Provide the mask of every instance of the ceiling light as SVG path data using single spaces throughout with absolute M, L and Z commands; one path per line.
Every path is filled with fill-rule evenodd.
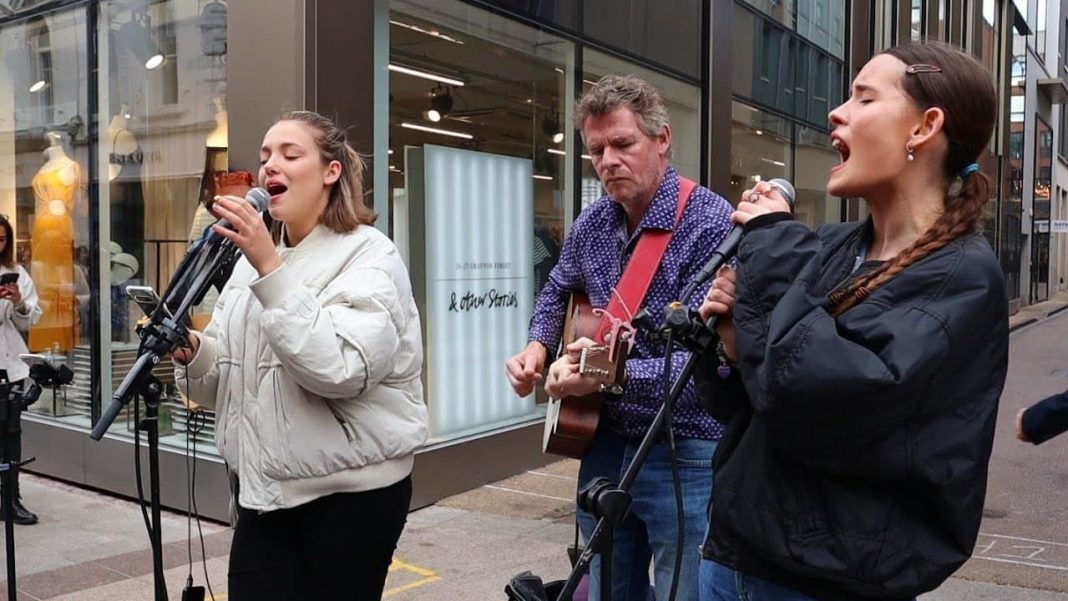
M 562 142 L 564 138 L 564 134 L 562 132 L 558 132 L 553 135 L 552 140 L 553 142 L 558 144 Z
M 145 65 L 146 70 L 152 70 L 158 67 L 163 64 L 164 60 L 164 55 L 157 53 L 146 60 Z
M 456 137 L 466 139 L 473 139 L 473 135 L 466 133 L 430 127 L 429 127 L 407 122 L 403 122 L 400 127 L 421 131 Z
M 447 84 L 459 87 L 466 85 L 463 81 L 445 76 L 395 64 L 389 64 L 388 67 L 389 70 L 429 80 Z
M 39 80 L 30 86 L 29 90 L 32 94 L 40 91 L 46 87 L 47 83 L 45 80 Z
M 554 178 L 550 176 L 535 174 L 531 176 L 535 179 L 552 181 Z
M 546 150 L 548 153 L 564 156 L 566 156 L 566 152 L 558 149 L 551 148 Z
M 453 106 L 453 99 L 447 87 L 439 84 L 431 90 L 431 96 L 430 107 L 423 115 L 430 121 L 435 122 L 439 122 L 444 116 L 450 112 Z
M 117 37 L 125 47 L 135 58 L 141 64 L 147 69 L 152 70 L 164 63 L 164 56 L 161 52 L 159 47 L 152 38 L 151 31 L 151 23 L 147 13 L 137 12 L 132 15 L 131 20 L 123 24 L 119 29 Z
M 760 160 L 764 162 L 778 166 L 783 167 L 786 165 L 785 162 L 769 159 L 764 157 L 760 157 Z

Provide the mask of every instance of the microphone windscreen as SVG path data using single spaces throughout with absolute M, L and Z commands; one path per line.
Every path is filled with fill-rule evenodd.
M 263 187 L 253 187 L 245 196 L 246 200 L 259 212 L 265 211 L 270 206 L 270 195 Z
M 776 178 L 767 181 L 767 183 L 777 189 L 790 206 L 793 207 L 796 200 L 796 192 L 794 186 L 787 180 L 780 178 Z

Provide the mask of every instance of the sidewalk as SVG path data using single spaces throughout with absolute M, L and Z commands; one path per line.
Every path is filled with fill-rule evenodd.
M 503 601 L 503 585 L 512 575 L 528 569 L 548 579 L 565 578 L 569 569 L 564 549 L 573 536 L 571 502 L 578 462 L 567 460 L 464 493 L 410 514 L 387 584 L 386 598 L 395 601 Z M 137 504 L 25 473 L 22 488 L 26 504 L 41 515 L 41 524 L 16 528 L 19 598 L 28 600 L 83 601 L 137 601 L 153 599 L 151 559 L 142 519 Z M 919 601 L 1068 601 L 1068 593 L 1045 591 L 954 579 Z M 164 512 L 164 556 L 170 599 L 180 599 L 187 572 L 186 521 L 180 514 Z M 226 600 L 226 565 L 231 532 L 218 523 L 203 523 L 207 569 L 216 600 Z M 198 539 L 194 539 L 194 582 L 203 586 L 204 573 Z
M 1010 331 L 1014 331 L 1018 329 L 1055 315 L 1068 308 L 1068 291 L 1061 291 L 1063 292 L 1054 293 L 1049 300 L 1025 307 L 1010 317 Z
M 565 578 L 569 569 L 565 548 L 573 539 L 573 502 L 578 462 L 565 460 L 451 497 L 411 514 L 387 582 L 386 598 L 392 601 L 503 601 L 503 586 L 514 575 L 527 569 L 547 579 Z M 41 516 L 40 524 L 15 527 L 19 598 L 28 600 L 95 601 L 152 600 L 153 594 L 151 555 L 140 509 L 136 503 L 27 473 L 21 479 L 25 504 Z M 1068 531 L 1060 530 L 1033 538 L 1015 538 L 1008 532 L 983 533 L 1011 545 L 1013 561 L 993 564 L 982 560 L 1005 561 L 997 556 L 977 557 L 964 566 L 959 575 L 999 580 L 1000 584 L 954 578 L 919 601 L 1068 601 L 1068 567 Z M 206 569 L 201 563 L 200 539 L 194 538 L 192 553 L 195 585 L 205 585 L 205 570 L 217 600 L 226 599 L 226 570 L 231 531 L 220 523 L 203 522 Z M 164 561 L 170 599 L 179 599 L 188 573 L 187 521 L 179 513 L 163 512 Z M 1025 308 L 1010 318 L 1013 331 L 1028 326 L 1068 308 L 1068 293 L 1062 293 L 1044 303 Z M 993 565 L 1012 571 L 988 577 L 982 568 Z M 6 585 L 0 585 L 0 599 L 6 599 Z

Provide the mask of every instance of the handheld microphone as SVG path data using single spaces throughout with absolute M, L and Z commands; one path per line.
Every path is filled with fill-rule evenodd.
M 253 187 L 245 194 L 245 200 L 255 208 L 257 212 L 261 213 L 269 207 L 270 201 L 270 195 L 263 187 Z M 225 218 L 220 218 L 208 226 L 202 235 L 202 239 L 210 241 L 220 237 L 213 229 L 213 225 L 219 225 L 227 229 L 234 230 Z M 211 208 L 211 202 L 206 207 L 210 213 Z
M 704 283 L 713 276 L 724 263 L 735 254 L 744 234 L 744 228 L 740 225 L 735 225 L 715 250 L 713 255 L 691 283 L 687 287 L 681 296 L 681 302 L 686 303 L 697 287 Z M 778 178 L 766 181 L 779 196 L 789 204 L 792 208 L 796 199 L 796 192 L 792 184 L 785 179 Z

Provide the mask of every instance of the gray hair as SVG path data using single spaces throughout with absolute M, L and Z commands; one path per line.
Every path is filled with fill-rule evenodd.
M 669 116 L 661 94 L 649 83 L 633 75 L 605 75 L 591 89 L 582 96 L 576 104 L 574 118 L 575 126 L 581 131 L 588 118 L 606 115 L 623 106 L 632 110 L 643 133 L 651 137 L 657 137 L 669 123 Z

